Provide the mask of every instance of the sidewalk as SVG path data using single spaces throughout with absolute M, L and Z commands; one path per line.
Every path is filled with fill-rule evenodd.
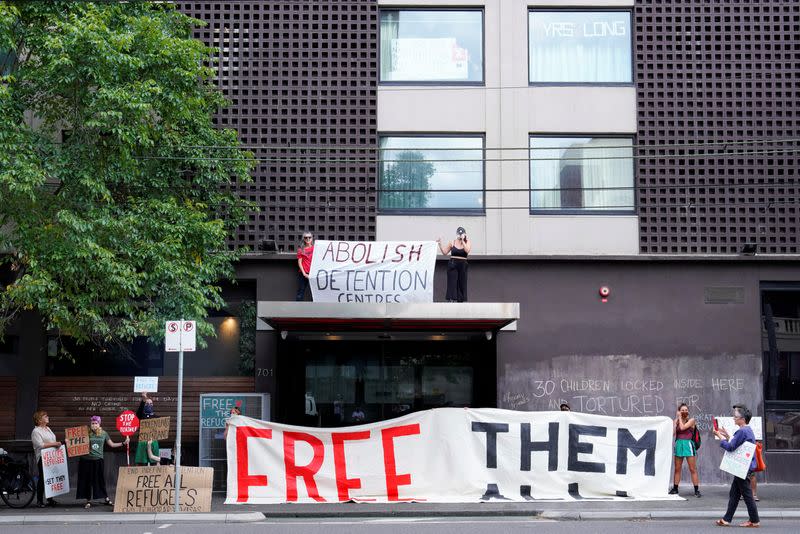
M 109 506 L 94 505 L 88 510 L 74 500 L 74 495 L 59 498 L 60 506 L 53 508 L 28 508 L 20 510 L 11 509 L 0 504 L 0 525 L 72 523 L 133 523 L 194 522 L 237 523 L 292 518 L 322 519 L 326 518 L 433 517 L 523 516 L 562 520 L 575 520 L 710 519 L 722 517 L 727 504 L 729 486 L 701 486 L 702 498 L 694 498 L 690 486 L 681 487 L 686 499 L 677 501 L 566 501 L 498 502 L 443 504 L 425 503 L 365 504 L 346 503 L 258 505 L 225 505 L 223 496 L 216 493 L 212 501 L 212 512 L 205 514 L 113 514 Z M 759 513 L 763 520 L 776 520 L 787 519 L 800 521 L 800 484 L 761 484 L 759 488 Z M 743 501 L 737 511 L 737 516 L 746 517 L 746 510 Z

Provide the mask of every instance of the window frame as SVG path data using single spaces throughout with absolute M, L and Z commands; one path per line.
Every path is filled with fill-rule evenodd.
M 637 193 L 635 152 L 636 142 L 636 135 L 620 133 L 586 133 L 538 132 L 528 134 L 528 192 L 529 214 L 534 215 L 572 216 L 579 215 L 596 216 L 600 215 L 617 216 L 638 216 L 639 209 Z M 532 164 L 533 160 L 530 155 L 531 151 L 531 139 L 536 138 L 555 138 L 559 139 L 582 138 L 590 138 L 617 139 L 629 139 L 631 143 L 631 149 L 634 153 L 630 163 L 632 172 L 632 179 L 631 188 L 633 192 L 633 204 L 630 209 L 606 209 L 588 208 L 584 209 L 568 208 L 548 209 L 534 208 L 532 196 L 534 187 L 533 180 Z
M 378 17 L 377 77 L 379 86 L 455 86 L 478 87 L 484 87 L 486 83 L 486 42 L 485 19 L 485 8 L 481 6 L 391 6 L 379 6 Z M 481 16 L 481 40 L 482 54 L 481 81 L 450 81 L 444 80 L 440 81 L 432 80 L 423 81 L 403 80 L 396 81 L 390 80 L 383 80 L 382 76 L 381 55 L 381 14 L 390 11 L 415 11 L 444 12 L 448 11 L 469 12 L 479 12 Z
M 526 53 L 527 61 L 528 87 L 569 86 L 582 87 L 635 87 L 636 75 L 634 56 L 635 45 L 634 32 L 634 8 L 626 6 L 576 6 L 554 7 L 539 6 L 527 8 L 527 49 Z M 531 81 L 531 24 L 530 15 L 535 12 L 565 12 L 582 13 L 605 12 L 626 12 L 629 17 L 629 31 L 631 57 L 630 58 L 630 82 L 579 82 L 557 81 Z
M 377 215 L 406 215 L 439 216 L 457 215 L 462 216 L 486 216 L 486 135 L 482 132 L 426 132 L 422 133 L 400 132 L 389 132 L 379 132 L 377 136 L 378 142 L 378 158 L 376 183 L 377 183 L 376 207 Z M 381 140 L 388 137 L 403 138 L 480 138 L 481 142 L 481 166 L 482 178 L 481 182 L 482 194 L 482 208 L 381 208 L 380 199 L 382 190 L 383 154 L 381 147 Z

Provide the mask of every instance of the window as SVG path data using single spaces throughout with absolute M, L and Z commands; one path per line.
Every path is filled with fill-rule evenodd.
M 529 82 L 537 83 L 632 83 L 631 13 L 627 11 L 594 11 L 588 12 L 566 11 L 536 11 L 529 11 Z
M 455 83 L 483 83 L 483 12 L 479 10 L 381 10 L 380 15 L 380 82 L 432 82 Z
M 765 429 L 767 448 L 771 450 L 780 449 L 800 450 L 800 283 L 761 282 L 761 328 L 763 355 L 764 394 L 766 422 Z
M 631 138 L 553 137 L 530 136 L 530 159 L 531 211 L 563 211 L 570 212 L 603 211 L 630 212 L 634 210 L 633 150 Z
M 448 136 L 425 136 L 419 137 L 393 136 L 380 138 L 381 155 L 379 208 L 383 211 L 398 210 L 483 210 L 484 192 L 483 136 L 458 137 Z

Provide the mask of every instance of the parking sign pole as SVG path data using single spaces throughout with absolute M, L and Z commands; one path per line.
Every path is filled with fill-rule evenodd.
M 180 326 L 181 336 L 178 359 L 178 384 L 177 388 L 178 392 L 177 407 L 177 426 L 176 431 L 175 454 L 175 512 L 180 512 L 180 498 L 181 476 L 180 470 L 181 460 L 181 439 L 182 417 L 183 370 L 183 335 L 184 321 L 180 320 Z

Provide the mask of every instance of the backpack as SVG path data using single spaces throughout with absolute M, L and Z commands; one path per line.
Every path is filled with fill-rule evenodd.
M 698 450 L 700 447 L 702 442 L 700 434 L 696 426 L 693 429 L 692 436 L 691 440 L 694 446 L 695 450 Z

